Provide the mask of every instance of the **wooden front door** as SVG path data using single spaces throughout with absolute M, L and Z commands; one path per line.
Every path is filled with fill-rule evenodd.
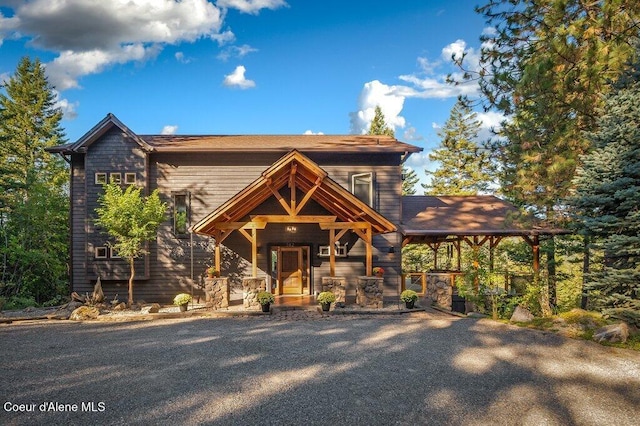
M 302 294 L 303 288 L 303 247 L 281 247 L 279 252 L 280 258 L 278 264 L 279 268 L 278 269 L 279 281 L 281 284 L 281 294 L 294 294 L 298 295 Z

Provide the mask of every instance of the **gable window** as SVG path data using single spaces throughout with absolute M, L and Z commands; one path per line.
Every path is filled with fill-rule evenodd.
M 367 173 L 359 173 L 351 175 L 351 191 L 356 197 L 370 206 L 373 207 L 374 195 L 374 173 L 369 172 Z
M 98 185 L 103 185 L 107 183 L 107 173 L 97 172 L 99 173 L 95 173 L 95 184 Z
M 110 183 L 119 184 L 121 183 L 121 173 L 117 172 L 115 173 L 110 173 Z
M 177 236 L 186 236 L 188 233 L 189 216 L 188 201 L 189 201 L 187 193 L 179 193 L 173 195 L 173 218 L 174 234 Z
M 115 249 L 111 246 L 109 246 L 109 252 L 110 258 L 117 259 L 121 258 Z
M 100 247 L 95 247 L 95 250 L 94 255 L 95 259 L 107 259 L 108 255 L 108 247 L 104 246 L 98 246 Z
M 135 185 L 136 183 L 136 173 L 125 173 L 125 184 L 130 185 Z

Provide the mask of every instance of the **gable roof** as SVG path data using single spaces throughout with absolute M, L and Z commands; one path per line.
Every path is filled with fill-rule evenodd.
M 422 151 L 422 148 L 399 141 L 392 137 L 381 135 L 201 135 L 137 135 L 126 126 L 114 115 L 110 113 L 76 142 L 47 148 L 47 152 L 64 154 L 81 153 L 86 152 L 86 148 L 115 126 L 137 143 L 146 151 L 175 153 L 184 152 L 288 152 L 294 149 L 306 152 L 323 152 L 340 153 L 344 152 L 365 153 L 396 153 L 404 155 Z
M 271 151 L 288 152 L 294 149 L 306 152 L 317 152 L 321 151 L 338 152 L 360 152 L 365 153 L 386 152 L 394 152 L 402 154 L 422 151 L 422 148 L 399 141 L 390 136 L 354 135 L 140 135 L 141 138 L 158 152 L 201 152 L 244 151 L 261 152 Z
M 490 195 L 479 195 L 475 196 L 404 196 L 402 200 L 402 231 L 405 236 L 441 236 L 454 235 L 471 236 L 475 235 L 494 236 L 508 236 L 558 234 L 567 232 L 560 229 L 550 229 L 535 225 L 526 226 L 517 221 L 520 214 L 519 209 L 509 202 Z
M 121 122 L 114 114 L 108 113 L 106 117 L 99 122 L 79 139 L 73 143 L 51 147 L 47 149 L 48 152 L 65 154 L 86 152 L 87 147 L 93 143 L 114 127 L 118 128 L 141 147 L 144 151 L 151 151 L 153 148 Z
M 257 207 L 269 198 L 279 193 L 278 191 L 287 184 L 301 190 L 306 196 L 299 202 L 302 206 L 311 198 L 342 222 L 366 222 L 371 224 L 371 228 L 374 233 L 383 233 L 396 231 L 395 225 L 330 178 L 323 169 L 307 157 L 296 150 L 292 150 L 269 167 L 257 179 L 224 203 L 192 227 L 194 233 L 212 235 L 217 226 L 240 221 L 253 211 Z M 293 222 L 300 211 L 289 212 Z

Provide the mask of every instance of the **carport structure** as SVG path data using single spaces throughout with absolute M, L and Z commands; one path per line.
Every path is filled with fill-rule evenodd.
M 521 237 L 531 246 L 533 253 L 532 267 L 535 275 L 539 273 L 540 265 L 540 241 L 542 237 L 551 238 L 556 235 L 569 233 L 562 229 L 553 229 L 535 225 L 525 225 L 520 221 L 521 213 L 515 206 L 494 196 L 486 195 L 474 196 L 403 196 L 401 230 L 403 234 L 403 246 L 410 243 L 426 244 L 435 252 L 434 269 L 438 269 L 438 249 L 442 244 L 449 243 L 457 250 L 458 270 L 461 269 L 460 261 L 461 245 L 466 242 L 474 251 L 488 243 L 490 255 L 490 270 L 493 270 L 493 252 L 503 238 L 510 237 Z

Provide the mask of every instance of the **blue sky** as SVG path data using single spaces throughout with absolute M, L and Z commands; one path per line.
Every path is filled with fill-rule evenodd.
M 59 105 L 65 110 L 64 126 L 68 139 L 74 142 L 110 111 L 138 134 L 301 134 L 308 132 L 330 134 L 360 133 L 366 130 L 376 104 L 381 106 L 398 139 L 423 147 L 426 152 L 411 157 L 407 164 L 421 174 L 425 167 L 434 168 L 426 156 L 438 143 L 437 128 L 443 124 L 459 92 L 477 95 L 475 83 L 455 88 L 444 84 L 445 74 L 458 71 L 451 64 L 450 56 L 466 51 L 470 68 L 476 66 L 482 31 L 488 31 L 481 16 L 473 11 L 476 0 L 399 0 L 394 2 L 370 0 L 215 0 L 111 0 L 105 3 L 92 0 L 7 0 L 0 9 L 0 78 L 7 79 L 22 56 L 38 57 L 46 66 L 50 82 L 57 88 Z M 496 114 L 479 115 L 488 128 L 500 121 Z

